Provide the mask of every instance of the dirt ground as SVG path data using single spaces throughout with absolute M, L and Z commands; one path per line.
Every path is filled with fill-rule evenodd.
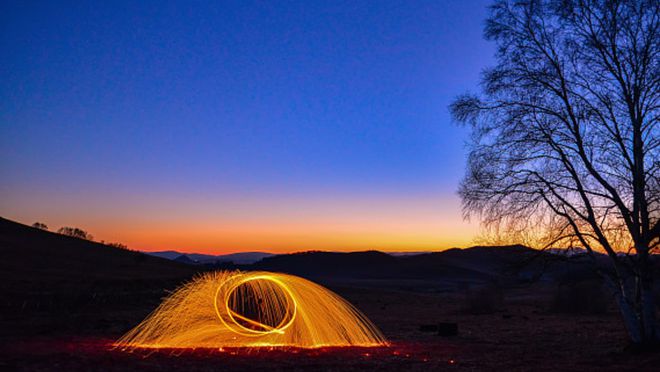
M 660 354 L 625 351 L 626 337 L 618 315 L 613 308 L 601 314 L 568 314 L 552 309 L 553 289 L 537 287 L 518 288 L 491 295 L 487 292 L 478 292 L 476 297 L 466 293 L 438 293 L 424 289 L 418 291 L 360 282 L 329 286 L 362 310 L 383 332 L 391 342 L 391 346 L 378 348 L 274 349 L 172 350 L 124 352 L 112 348 L 112 342 L 151 311 L 167 292 L 157 286 L 171 289 L 172 283 L 153 283 L 135 286 L 100 284 L 69 296 L 58 294 L 54 299 L 42 293 L 9 303 L 3 310 L 6 316 L 1 317 L 2 334 L 0 352 L 0 370 L 45 371 L 53 370 L 70 371 L 184 370 L 193 371 L 299 370 L 303 371 L 388 370 L 442 370 L 585 371 L 659 370 Z M 453 322 L 458 324 L 458 335 L 449 337 L 421 331 L 420 325 Z

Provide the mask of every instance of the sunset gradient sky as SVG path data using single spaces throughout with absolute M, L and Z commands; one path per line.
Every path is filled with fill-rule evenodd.
M 479 72 L 493 61 L 494 47 L 481 38 L 486 1 L 339 1 L 123 2 L 89 3 L 3 1 L 0 7 L 0 200 L 0 216 L 25 223 L 44 222 L 53 230 L 66 225 L 86 229 L 99 240 L 123 242 L 133 249 L 220 253 L 253 250 L 284 252 L 314 249 L 333 250 L 376 249 L 394 251 L 437 250 L 472 244 L 478 226 L 463 220 L 456 191 L 463 171 L 468 130 L 451 125 L 447 106 L 455 95 L 478 88 Z

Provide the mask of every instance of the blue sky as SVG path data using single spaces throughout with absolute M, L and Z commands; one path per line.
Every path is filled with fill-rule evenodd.
M 407 200 L 438 202 L 438 223 L 462 224 L 455 191 L 463 172 L 467 131 L 451 124 L 447 106 L 455 95 L 478 88 L 479 72 L 493 61 L 494 47 L 481 38 L 486 1 L 260 2 L 2 2 L 0 13 L 0 157 L 0 215 L 29 223 L 41 218 L 55 225 L 76 224 L 117 240 L 123 239 L 140 248 L 153 248 L 161 241 L 147 238 L 158 233 L 158 213 L 167 213 L 182 224 L 240 224 L 235 215 L 249 216 L 255 205 L 287 205 L 280 215 L 272 209 L 273 221 L 263 218 L 262 224 L 282 223 L 295 209 L 323 208 L 326 204 L 348 203 L 347 209 L 325 217 L 319 224 L 345 220 L 353 205 L 367 199 L 378 208 L 361 207 L 362 221 L 385 211 L 388 202 L 399 205 Z M 225 247 L 222 233 L 197 242 L 190 230 L 182 231 L 176 246 L 187 249 Z M 291 230 L 305 231 L 304 216 L 288 220 Z M 224 214 L 222 206 L 244 200 Z M 309 210 L 309 215 L 324 215 L 322 210 Z M 364 234 L 377 234 L 377 224 Z M 234 243 L 229 250 L 248 249 Z M 437 247 L 443 246 L 442 236 L 437 236 Z M 162 212 L 160 205 L 171 205 L 171 209 Z M 354 238 L 359 240 L 359 225 Z

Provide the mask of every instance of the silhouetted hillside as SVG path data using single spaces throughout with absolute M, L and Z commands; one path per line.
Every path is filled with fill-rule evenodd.
M 196 267 L 146 255 L 141 253 L 45 231 L 0 218 L 0 297 L 0 317 L 5 321 L 0 328 L 0 339 L 39 334 L 53 334 L 65 332 L 89 332 L 100 329 L 118 333 L 126 331 L 122 328 L 112 330 L 108 319 L 116 314 L 124 313 L 133 314 L 129 324 L 134 324 L 151 311 L 166 293 L 194 275 Z
M 354 252 L 346 253 L 313 251 L 311 252 L 305 252 L 275 256 L 262 259 L 249 267 L 256 269 L 262 270 L 286 272 L 299 275 L 308 276 L 328 276 L 351 277 L 370 277 L 376 275 L 386 268 L 394 266 L 398 262 L 396 258 L 385 253 L 376 251 Z
M 569 257 L 543 252 L 519 245 L 513 246 L 491 247 L 480 246 L 464 249 L 452 249 L 440 252 L 393 256 L 382 252 L 374 251 L 343 253 L 314 251 L 281 255 L 266 258 L 252 265 L 240 265 L 235 267 L 245 270 L 262 270 L 284 272 L 315 279 L 357 279 L 394 281 L 399 280 L 423 281 L 448 284 L 454 288 L 460 288 L 464 285 L 485 285 L 489 284 L 510 285 L 538 280 L 547 281 L 582 280 L 595 277 L 591 261 L 586 257 L 577 255 Z
M 3 282 L 65 280 L 82 281 L 96 279 L 118 279 L 165 278 L 184 277 L 192 275 L 196 271 L 192 267 L 165 259 L 149 256 L 142 253 L 114 247 L 86 240 L 66 236 L 31 227 L 2 218 L 0 218 L 0 254 L 3 258 L 0 262 L 0 277 Z
M 245 266 L 241 268 L 285 272 L 313 278 L 392 279 L 436 280 L 470 283 L 514 282 L 529 279 L 532 275 L 528 271 L 535 270 L 542 274 L 547 261 L 555 256 L 521 246 L 510 246 L 508 247 L 477 247 L 465 249 L 455 249 L 439 252 L 406 256 L 394 256 L 376 251 L 345 253 L 321 252 L 316 251 L 282 255 L 266 258 L 252 265 Z

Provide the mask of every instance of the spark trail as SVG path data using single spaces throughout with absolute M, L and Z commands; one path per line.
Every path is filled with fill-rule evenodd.
M 328 289 L 305 279 L 287 274 L 264 272 L 221 271 L 204 274 L 184 285 L 163 301 L 161 305 L 141 323 L 118 340 L 115 344 L 122 349 L 141 348 L 202 348 L 280 346 L 311 348 L 331 346 L 387 346 L 387 341 L 377 327 L 358 310 L 345 300 Z

